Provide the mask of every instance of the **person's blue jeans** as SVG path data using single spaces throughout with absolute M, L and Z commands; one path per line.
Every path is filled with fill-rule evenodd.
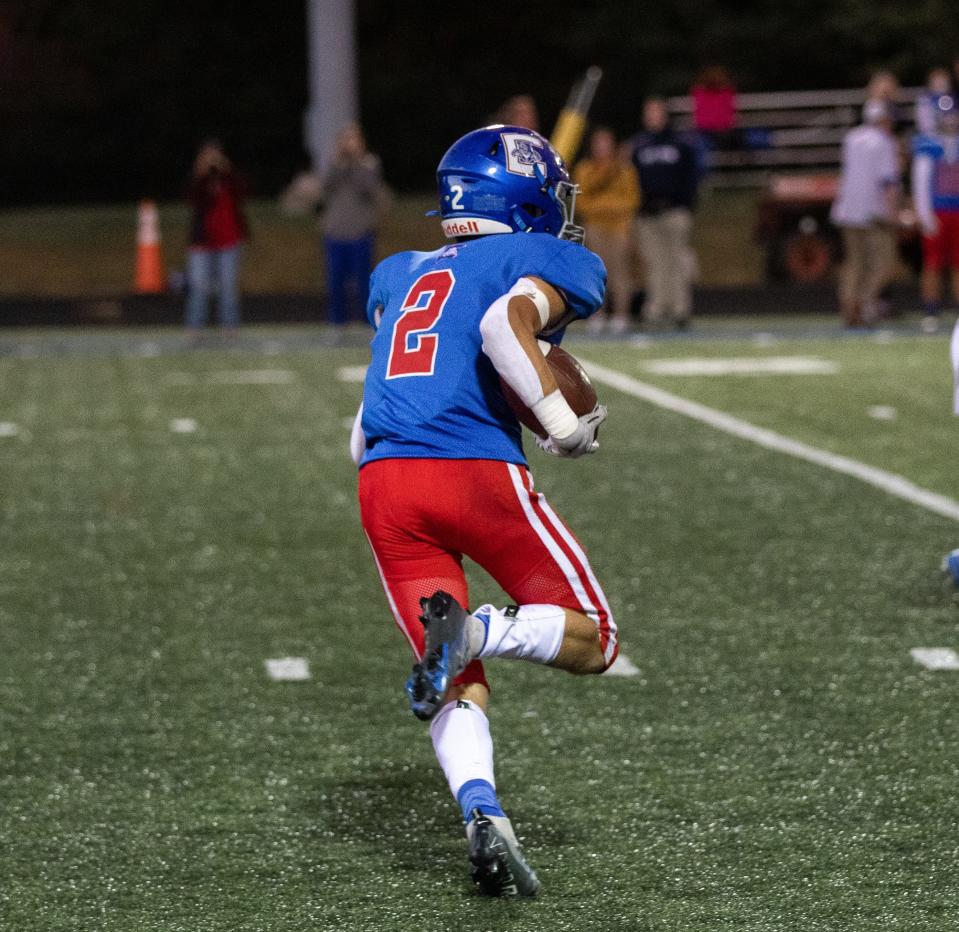
M 189 329 L 198 329 L 206 325 L 208 315 L 209 301 L 215 290 L 218 295 L 219 323 L 226 329 L 236 329 L 240 322 L 240 306 L 238 284 L 238 276 L 242 247 L 238 245 L 224 249 L 190 249 L 187 264 L 187 283 L 188 287 L 186 325 Z
M 351 285 L 355 288 L 358 317 L 364 318 L 369 292 L 369 279 L 372 271 L 373 235 L 347 242 L 325 238 L 327 269 L 328 311 L 330 322 L 337 325 L 345 323 L 350 316 L 349 289 Z

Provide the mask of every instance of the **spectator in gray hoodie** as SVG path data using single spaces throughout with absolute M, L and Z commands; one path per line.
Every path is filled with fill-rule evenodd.
M 323 207 L 322 227 L 326 258 L 329 319 L 335 325 L 343 325 L 350 317 L 349 289 L 353 287 L 358 318 L 364 317 L 373 262 L 374 239 L 379 217 L 385 203 L 386 193 L 378 157 L 368 152 L 362 132 L 358 125 L 352 123 L 340 133 L 334 158 L 323 178 L 321 195 Z

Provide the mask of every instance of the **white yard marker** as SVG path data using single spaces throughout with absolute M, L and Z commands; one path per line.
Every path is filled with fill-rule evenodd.
M 834 374 L 840 370 L 835 362 L 813 357 L 774 356 L 768 357 L 657 359 L 644 363 L 643 368 L 657 375 L 690 376 L 763 375 L 817 375 Z
M 777 344 L 779 341 L 772 333 L 764 332 L 758 332 L 753 334 L 751 342 L 758 347 L 769 347 Z
M 312 679 L 307 659 L 300 657 L 285 657 L 265 660 L 265 666 L 270 679 L 276 681 L 304 681 Z
M 580 358 L 592 379 L 607 386 L 665 409 L 675 412 L 766 448 L 810 462 L 856 478 L 865 483 L 944 517 L 959 521 L 959 501 L 919 487 L 903 477 L 849 458 L 823 450 L 755 425 L 726 413 L 676 395 L 622 373 Z
M 17 424 L 10 422 L 0 422 L 0 438 L 9 437 L 14 437 L 18 435 L 21 430 Z
M 867 412 L 870 417 L 879 420 L 891 421 L 897 419 L 897 410 L 895 407 L 886 405 L 876 405 L 868 408 Z
M 896 337 L 894 332 L 890 330 L 878 330 L 871 337 L 872 341 L 879 344 L 889 344 L 895 341 Z
M 169 423 L 169 430 L 174 433 L 186 434 L 196 432 L 198 425 L 196 420 L 192 418 L 172 418 Z
M 928 670 L 959 670 L 959 656 L 954 650 L 947 648 L 912 648 L 910 653 L 914 660 Z
M 150 358 L 154 358 L 160 356 L 161 352 L 161 348 L 159 344 L 155 342 L 149 341 L 139 345 L 137 352 L 141 357 Z
M 606 676 L 614 676 L 631 677 L 639 675 L 640 671 L 630 659 L 624 654 L 621 651 L 614 662 L 605 673 Z
M 263 369 L 259 370 L 213 371 L 209 377 L 212 383 L 224 385 L 281 385 L 290 384 L 295 381 L 295 373 L 289 370 L 277 369 Z
M 364 381 L 367 369 L 366 365 L 359 365 L 357 366 L 347 366 L 338 368 L 336 374 L 338 380 L 345 382 L 356 382 L 360 383 Z

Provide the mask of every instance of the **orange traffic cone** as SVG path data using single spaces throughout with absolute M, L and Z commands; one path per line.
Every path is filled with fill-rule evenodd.
M 165 291 L 165 278 L 161 250 L 161 241 L 158 210 L 155 201 L 145 200 L 140 202 L 138 213 L 137 252 L 135 278 L 135 292 L 142 294 L 157 294 Z

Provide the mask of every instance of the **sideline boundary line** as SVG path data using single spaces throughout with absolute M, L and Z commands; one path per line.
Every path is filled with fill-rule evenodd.
M 873 487 L 944 517 L 959 521 L 959 501 L 920 487 L 903 477 L 842 455 L 829 452 L 756 425 L 721 411 L 676 395 L 617 371 L 580 357 L 580 361 L 593 379 L 609 387 L 657 406 L 685 416 L 732 435 L 752 442 L 767 449 L 786 454 L 855 478 Z

